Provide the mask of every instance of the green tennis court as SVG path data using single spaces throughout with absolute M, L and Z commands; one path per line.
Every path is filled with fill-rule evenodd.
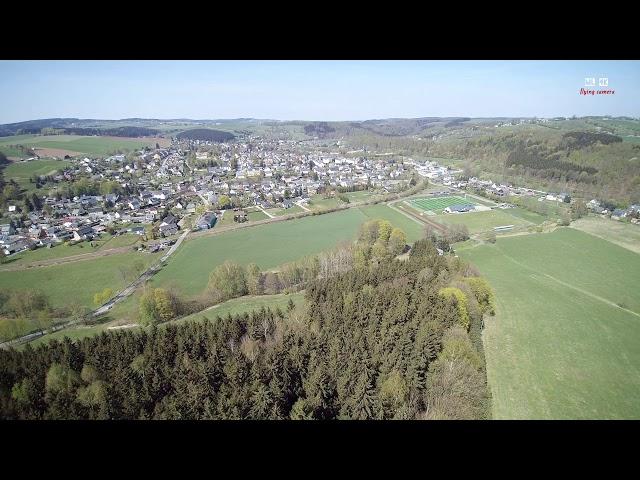
M 411 205 L 425 211 L 438 211 L 454 205 L 475 205 L 475 202 L 458 196 L 447 196 L 445 197 L 423 198 L 411 200 Z

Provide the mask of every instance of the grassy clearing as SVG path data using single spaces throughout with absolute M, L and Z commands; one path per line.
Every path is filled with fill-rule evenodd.
M 290 299 L 297 305 L 304 301 L 304 291 L 291 294 L 284 294 L 253 296 L 247 296 L 229 300 L 223 303 L 216 305 L 205 310 L 182 318 L 171 322 L 176 324 L 188 321 L 202 321 L 206 319 L 213 320 L 218 316 L 223 317 L 229 314 L 234 315 L 260 309 L 262 307 L 274 309 L 279 308 L 284 311 Z
M 312 195 L 308 204 L 308 208 L 312 210 L 321 210 L 325 209 L 334 208 L 345 204 L 336 197 L 324 199 L 322 194 L 318 194 L 316 195 Z
M 14 179 L 21 187 L 28 188 L 30 183 L 29 179 L 34 175 L 43 176 L 49 175 L 58 170 L 62 170 L 72 164 L 65 160 L 33 160 L 29 161 L 14 162 L 4 168 L 3 175 L 6 180 Z
M 13 256 L 2 266 L 0 266 L 0 272 L 3 266 L 12 267 L 27 263 L 36 262 L 41 260 L 60 259 L 76 255 L 81 255 L 99 252 L 104 250 L 128 246 L 132 246 L 141 240 L 141 236 L 129 234 L 113 237 L 105 232 L 99 240 L 93 240 L 93 248 L 90 242 L 81 242 L 77 244 L 58 244 L 50 248 L 42 247 L 35 250 L 22 252 Z
M 495 245 L 488 244 L 456 248 L 458 254 L 474 263 L 493 285 L 497 296 L 496 317 L 487 319 L 484 336 L 489 382 L 492 390 L 494 418 L 503 419 L 601 419 L 640 418 L 640 351 L 637 347 L 640 337 L 640 255 L 598 238 L 570 228 L 561 228 L 551 233 L 499 238 Z
M 256 221 L 268 219 L 269 217 L 261 211 L 259 210 L 253 210 L 255 211 L 251 211 L 247 212 L 247 214 L 249 221 Z
M 48 343 L 53 340 L 62 341 L 65 337 L 69 337 L 72 340 L 76 340 L 92 336 L 99 334 L 107 329 L 106 323 L 94 326 L 85 326 L 61 330 L 38 338 L 28 343 L 34 348 L 40 345 Z M 15 348 L 19 350 L 23 350 L 27 344 L 22 344 Z
M 2 145 L 0 145 L 0 152 L 2 152 L 5 156 L 10 157 L 23 158 L 27 158 L 28 156 L 24 151 L 14 146 Z
M 288 209 L 282 208 L 273 208 L 265 210 L 270 214 L 276 216 L 282 216 L 295 214 L 300 213 L 305 211 L 302 208 L 295 204 Z

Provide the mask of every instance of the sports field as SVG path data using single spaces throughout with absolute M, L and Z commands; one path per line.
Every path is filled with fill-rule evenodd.
M 475 205 L 474 201 L 470 199 L 465 199 L 458 196 L 443 196 L 445 197 L 423 198 L 410 200 L 411 205 L 420 210 L 437 212 L 454 205 Z
M 466 245 L 457 249 L 459 255 L 475 264 L 496 290 L 496 316 L 485 319 L 484 338 L 488 378 L 492 394 L 493 417 L 499 419 L 640 419 L 640 289 L 640 255 L 597 237 L 569 228 L 560 228 L 551 233 L 498 238 L 496 244 Z

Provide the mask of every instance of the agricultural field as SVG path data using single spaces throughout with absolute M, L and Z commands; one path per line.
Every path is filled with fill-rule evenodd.
M 475 201 L 457 196 L 447 196 L 443 197 L 425 198 L 420 198 L 409 200 L 409 203 L 415 208 L 419 210 L 436 212 L 438 213 L 448 207 L 455 205 L 475 205 Z
M 640 255 L 596 237 L 571 228 L 560 228 L 550 233 L 499 238 L 495 244 L 467 244 L 456 249 L 459 255 L 475 264 L 492 285 L 496 293 L 496 316 L 485 319 L 484 339 L 488 378 L 492 394 L 493 418 L 501 419 L 640 419 L 640 403 L 636 400 L 640 394 L 640 298 Z
M 44 150 L 35 152 L 42 156 L 47 156 L 48 153 L 60 155 L 63 152 L 47 152 L 47 149 L 64 150 L 71 156 L 80 154 L 91 155 L 106 155 L 119 150 L 133 150 L 148 146 L 154 147 L 156 143 L 161 143 L 166 144 L 167 139 L 157 138 L 139 138 L 96 136 L 62 135 L 52 135 L 48 136 L 36 135 L 21 135 L 17 136 L 5 137 L 0 141 L 0 151 L 7 147 L 14 145 L 23 145 L 31 148 L 42 149 Z
M 130 253 L 118 254 L 63 264 L 17 271 L 0 271 L 0 289 L 38 289 L 47 295 L 54 307 L 63 307 L 73 301 L 85 306 L 93 308 L 93 295 L 97 292 L 109 287 L 115 292 L 120 290 L 131 281 L 130 276 L 132 267 L 139 261 L 144 268 L 149 266 L 164 253 L 151 254 L 147 253 L 132 252 Z
M 571 225 L 572 227 L 616 244 L 640 254 L 640 225 L 632 225 L 634 224 L 609 219 L 594 215 L 590 215 L 574 221 Z
M 355 239 L 360 224 L 369 218 L 356 208 L 333 213 L 245 228 L 213 236 L 203 236 L 185 241 L 181 247 L 172 257 L 169 262 L 150 282 L 156 287 L 175 283 L 185 295 L 197 295 L 205 289 L 210 271 L 227 260 L 231 260 L 245 265 L 254 262 L 263 270 L 275 267 L 284 263 L 298 259 L 306 255 L 315 254 L 333 247 L 343 240 Z

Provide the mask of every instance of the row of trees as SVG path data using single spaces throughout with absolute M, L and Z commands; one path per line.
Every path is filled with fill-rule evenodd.
M 51 323 L 54 315 L 54 311 L 47 296 L 40 291 L 29 289 L 31 290 L 6 290 L 0 291 L 0 340 L 5 341 L 24 335 L 39 329 L 47 328 Z
M 324 278 L 317 278 L 307 285 L 304 305 L 290 306 L 287 311 L 263 309 L 251 313 L 205 321 L 106 333 L 73 342 L 66 338 L 34 349 L 28 345 L 23 351 L 0 351 L 0 417 L 7 419 L 330 419 L 461 419 L 484 418 L 488 415 L 488 395 L 480 336 L 483 314 L 491 303 L 491 291 L 471 267 L 455 257 L 438 255 L 430 240 L 417 241 L 405 262 L 389 257 Z M 166 304 L 165 298 L 154 299 L 156 306 Z

